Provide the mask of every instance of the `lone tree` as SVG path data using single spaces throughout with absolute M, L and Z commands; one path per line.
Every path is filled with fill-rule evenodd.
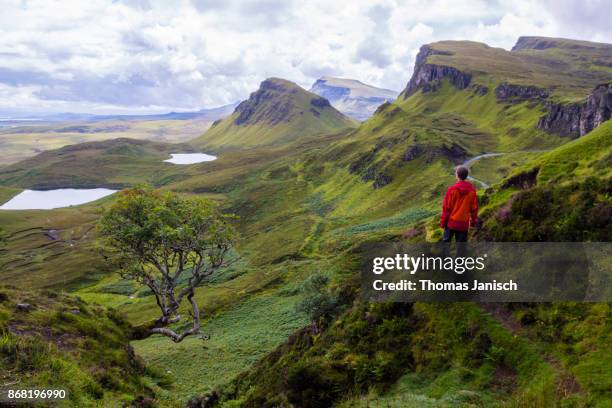
M 210 201 L 199 198 L 185 198 L 173 193 L 154 190 L 149 187 L 137 187 L 121 191 L 118 200 L 104 213 L 99 222 L 99 231 L 105 242 L 105 258 L 112 262 L 122 276 L 150 287 L 162 315 L 147 330 L 148 334 L 161 334 L 169 337 L 175 342 L 180 342 L 187 336 L 197 334 L 200 328 L 200 312 L 194 296 L 196 288 L 208 277 L 224 265 L 224 261 L 235 239 L 235 231 L 228 222 L 229 216 L 221 214 Z M 181 321 L 180 308 L 184 298 L 189 301 L 193 323 L 191 327 L 181 332 L 176 332 L 167 326 Z

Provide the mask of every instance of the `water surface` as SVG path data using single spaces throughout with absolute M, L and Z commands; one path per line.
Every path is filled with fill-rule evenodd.
M 11 200 L 0 206 L 0 210 L 16 210 L 39 209 L 45 210 L 72 206 L 91 202 L 114 193 L 118 190 L 100 188 L 92 189 L 60 189 L 40 191 L 41 190 L 25 190 L 15 196 Z
M 177 164 L 181 164 L 183 165 L 188 164 L 192 164 L 210 161 L 216 160 L 218 158 L 215 156 L 202 153 L 178 153 L 176 154 L 171 154 L 171 158 L 163 161 L 168 163 Z

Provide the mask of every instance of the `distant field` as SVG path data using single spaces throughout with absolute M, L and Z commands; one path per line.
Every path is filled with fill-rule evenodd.
M 211 126 L 212 122 L 204 119 L 189 119 L 185 120 L 126 120 L 57 122 L 47 122 L 23 125 L 5 128 L 0 128 L 0 166 L 11 164 L 33 156 L 43 151 L 59 148 L 66 145 L 124 137 L 162 142 L 185 142 L 199 136 Z

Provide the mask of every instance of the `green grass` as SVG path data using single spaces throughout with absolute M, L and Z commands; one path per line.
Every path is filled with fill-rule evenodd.
M 515 169 L 530 161 L 534 158 L 542 155 L 544 152 L 516 152 L 505 154 L 501 156 L 489 157 L 484 158 L 477 161 L 470 166 L 470 176 L 483 181 L 490 185 L 498 183 L 515 171 Z
M 117 406 L 130 403 L 140 396 L 158 402 L 158 406 L 177 406 L 168 395 L 157 397 L 156 393 L 169 385 L 169 380 L 166 376 L 146 367 L 142 361 L 130 354 L 128 339 L 129 327 L 117 314 L 100 307 L 93 307 L 76 298 L 52 292 L 28 292 L 0 286 L 0 359 L 3 368 L 0 377 L 3 384 L 11 384 L 14 389 L 64 389 L 68 398 L 56 404 L 61 407 L 98 407 Z M 18 304 L 31 304 L 31 310 L 18 310 Z
M 0 130 L 0 150 L 3 154 L 0 158 L 0 167 L 12 164 L 36 155 L 44 151 L 56 149 L 69 145 L 120 138 L 128 138 L 170 143 L 181 143 L 186 142 L 200 135 L 212 122 L 198 119 L 196 120 L 144 120 L 140 121 L 128 120 L 117 120 L 98 122 L 72 122 L 48 123 L 24 126 L 18 126 Z M 78 128 L 84 132 L 71 132 L 66 129 Z
M 145 182 L 158 185 L 182 179 L 179 166 L 162 162 L 170 157 L 169 153 L 180 151 L 186 152 L 194 151 L 191 146 L 125 139 L 85 143 L 77 145 L 67 146 L 57 150 L 46 151 L 37 156 L 0 169 L 0 185 L 27 188 L 47 189 L 67 187 L 81 188 L 98 187 L 121 187 Z
M 96 204 L 87 205 L 64 209 L 50 210 L 0 211 L 0 222 L 8 238 L 4 254 L 0 258 L 3 278 L 18 286 L 26 288 L 60 288 L 66 290 L 97 280 L 104 274 L 100 255 L 96 252 L 93 240 L 95 223 L 98 216 Z M 103 202 L 113 198 L 106 198 L 101 200 Z M 55 231 L 50 236 L 50 231 Z
M 9 197 L 23 187 L 39 185 L 130 185 L 145 180 L 165 189 L 213 198 L 228 212 L 236 213 L 241 239 L 235 250 L 241 261 L 197 290 L 196 297 L 206 322 L 203 331 L 212 337 L 206 341 L 193 337 L 178 345 L 158 336 L 134 343 L 142 358 L 175 378 L 174 394 L 182 401 L 217 388 L 234 404 L 269 402 L 274 404 L 308 394 L 299 388 L 300 382 L 321 388 L 339 404 L 379 404 L 449 406 L 472 403 L 484 406 L 550 406 L 560 402 L 555 395 L 558 373 L 543 355 L 555 355 L 564 367 L 570 367 L 586 391 L 578 399 L 590 398 L 594 404 L 607 402 L 603 390 L 610 384 L 603 368 L 609 360 L 604 336 L 591 336 L 602 311 L 594 308 L 579 317 L 589 324 L 563 323 L 564 331 L 585 333 L 583 337 L 538 338 L 513 334 L 474 305 L 416 305 L 408 317 L 403 311 L 352 304 L 357 274 L 353 251 L 363 243 L 397 239 L 404 230 L 414 231 L 414 239 L 435 239 L 439 234 L 436 217 L 444 191 L 453 182 L 452 167 L 465 159 L 485 152 L 503 151 L 511 154 L 474 163 L 474 175 L 497 184 L 489 195 L 481 195 L 486 219 L 491 219 L 519 190 L 499 187 L 507 178 L 539 166 L 538 183 L 569 188 L 571 183 L 592 176 L 608 177 L 610 170 L 610 123 L 573 142 L 534 129 L 543 107 L 528 103 L 498 104 L 492 91 L 502 79 L 539 83 L 545 75 L 542 66 L 520 78 L 516 62 L 530 56 L 508 57 L 505 51 L 459 44 L 456 55 L 431 57 L 480 70 L 473 81 L 489 87 L 489 94 L 478 96 L 469 88 L 460 92 L 446 82 L 435 92 L 416 95 L 386 106 L 357 129 L 324 113 L 316 119 L 309 113 L 271 128 L 257 123 L 241 129 L 227 118 L 196 142 L 199 146 L 209 145 L 222 152 L 218 161 L 188 166 L 172 166 L 161 162 L 175 146 L 153 143 L 116 142 L 50 152 L 0 171 L 0 197 Z M 155 302 L 146 289 L 126 282 L 105 267 L 95 249 L 95 225 L 99 207 L 113 201 L 111 196 L 100 203 L 50 211 L 0 212 L 0 223 L 9 235 L 8 250 L 2 258 L 2 277 L 23 287 L 50 287 L 73 290 L 89 302 L 116 307 L 132 325 L 144 324 L 158 316 Z M 335 285 L 344 286 L 345 313 L 323 332 L 298 331 L 309 323 L 293 309 L 301 298 L 300 283 L 315 272 L 329 274 Z M 584 79 L 559 84 L 558 98 L 569 98 L 590 90 Z M 300 90 L 292 115 L 308 104 L 312 95 Z M 52 228 L 60 231 L 60 242 L 51 242 L 44 232 Z M 168 395 L 145 378 L 141 381 L 161 398 Z M 405 160 L 405 154 L 416 145 L 421 149 L 416 158 Z M 388 184 L 375 188 L 375 174 L 387 177 Z M 518 153 L 530 149 L 552 149 L 547 153 Z M 609 199 L 603 191 L 593 203 L 604 203 Z M 457 54 L 466 47 L 465 61 Z M 575 396 L 562 402 L 570 407 Z M 249 149 L 235 149 L 244 141 Z M 463 153 L 455 155 L 447 153 L 453 148 Z M 293 389 L 284 382 L 289 374 Z
M 439 408 L 485 406 L 494 406 L 496 396 L 485 390 L 475 391 L 467 387 L 463 378 L 467 371 L 457 368 L 448 371 L 433 379 L 424 377 L 411 373 L 403 376 L 392 386 L 390 390 L 382 395 L 375 392 L 348 400 L 339 404 L 339 408 L 357 407 L 362 408 L 370 407 L 375 408 Z
M 231 381 L 235 376 L 244 371 L 283 341 L 292 333 L 306 324 L 305 317 L 295 312 L 296 296 L 284 296 L 278 292 L 272 292 L 253 297 L 206 323 L 201 330 L 211 338 L 203 341 L 197 337 L 192 337 L 177 345 L 170 342 L 165 338 L 155 337 L 133 343 L 136 350 L 147 362 L 169 373 L 175 380 L 174 392 L 178 399 L 184 402 L 192 396 L 204 394 Z

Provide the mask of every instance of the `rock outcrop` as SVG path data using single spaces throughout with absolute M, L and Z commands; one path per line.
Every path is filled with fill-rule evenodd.
M 584 135 L 594 129 L 605 121 L 610 119 L 612 110 L 612 84 L 603 84 L 596 87 L 583 103 L 565 104 L 550 102 L 547 103 L 548 113 L 539 119 L 537 127 L 550 133 L 556 133 L 568 137 L 576 138 Z
M 550 94 L 544 89 L 533 86 L 518 85 L 514 84 L 502 83 L 495 90 L 495 94 L 498 101 L 516 101 L 516 102 L 533 99 L 546 99 Z
M 407 162 L 414 160 L 424 155 L 426 156 L 426 162 L 429 163 L 433 162 L 436 158 L 441 157 L 455 164 L 459 164 L 463 162 L 467 159 L 468 155 L 467 151 L 462 147 L 454 142 L 450 147 L 444 145 L 436 147 L 424 146 L 416 144 L 408 148 L 403 154 L 402 159 Z
M 256 91 L 252 93 L 248 99 L 242 102 L 236 107 L 235 112 L 239 114 L 234 122 L 236 125 L 251 124 L 260 122 L 264 122 L 270 125 L 275 125 L 290 120 L 290 115 L 293 106 L 291 98 L 286 98 L 280 97 L 284 94 L 296 93 L 298 91 L 292 87 L 286 86 L 278 81 L 273 79 L 267 79 L 261 83 L 260 88 Z
M 505 180 L 501 187 L 502 189 L 515 188 L 524 189 L 528 189 L 532 187 L 537 184 L 537 177 L 540 170 L 539 166 L 528 171 L 522 172 L 509 178 Z
M 447 78 L 453 86 L 461 90 L 467 88 L 470 84 L 472 77 L 470 73 L 463 72 L 454 67 L 450 66 L 430 64 L 426 62 L 427 58 L 431 55 L 448 55 L 450 53 L 433 49 L 426 45 L 421 47 L 416 59 L 414 72 L 404 91 L 400 94 L 406 99 L 421 89 L 425 92 L 435 91 L 440 85 L 442 80 Z

